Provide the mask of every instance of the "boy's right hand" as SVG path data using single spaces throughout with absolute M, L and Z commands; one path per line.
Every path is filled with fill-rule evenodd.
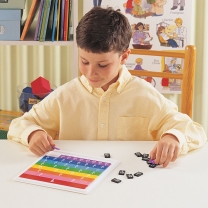
M 55 146 L 54 142 L 51 136 L 45 132 L 41 130 L 38 130 L 31 133 L 28 138 L 29 147 L 30 151 L 31 151 L 38 156 L 41 156 L 45 154 L 46 152 L 51 151 L 53 150 L 53 146 Z

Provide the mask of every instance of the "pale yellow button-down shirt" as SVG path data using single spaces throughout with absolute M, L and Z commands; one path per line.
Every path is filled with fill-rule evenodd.
M 130 74 L 124 65 L 119 72 L 119 77 L 116 83 L 111 84 L 108 90 L 104 92 L 101 88 L 92 88 L 84 76 L 75 79 L 59 87 L 38 104 L 34 105 L 32 109 L 21 117 L 13 120 L 8 133 L 8 139 L 12 139 L 28 146 L 28 136 L 35 130 L 41 129 L 47 132 L 54 138 L 58 135 L 58 139 L 69 140 L 135 140 L 146 141 L 159 140 L 164 133 L 170 133 L 176 136 L 180 143 L 181 153 L 185 153 L 190 150 L 195 149 L 205 144 L 207 138 L 203 129 L 199 124 L 192 121 L 187 115 L 179 113 L 175 104 L 168 100 L 156 90 L 150 84 L 143 80 Z

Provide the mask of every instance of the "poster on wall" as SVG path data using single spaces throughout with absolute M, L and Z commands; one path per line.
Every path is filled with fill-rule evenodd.
M 191 15 L 193 15 L 193 0 L 120 0 L 113 1 L 111 0 L 84 0 L 83 3 L 84 14 L 88 12 L 92 8 L 96 6 L 100 6 L 104 8 L 111 7 L 115 10 L 118 10 L 128 18 L 132 29 L 132 36 L 130 44 L 130 48 L 150 50 L 160 50 L 171 51 L 175 50 L 180 51 L 184 49 L 191 41 L 191 35 L 192 28 Z M 170 73 L 182 73 L 183 65 L 183 59 L 178 58 L 146 56 L 131 54 L 126 64 L 127 69 L 159 71 Z M 141 77 L 149 82 L 158 90 L 162 93 L 181 93 L 181 80 L 150 77 Z

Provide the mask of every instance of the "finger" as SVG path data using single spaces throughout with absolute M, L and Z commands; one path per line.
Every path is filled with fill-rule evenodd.
M 157 146 L 157 144 L 152 150 L 150 153 L 150 157 L 151 159 L 155 159 L 156 158 Z
M 49 151 L 45 146 L 47 142 L 47 138 L 46 140 L 47 136 L 46 135 L 47 134 L 43 135 L 40 142 L 34 142 L 33 146 L 36 151 L 36 153 L 37 151 L 39 155 L 42 155 Z
M 50 145 L 46 139 L 42 140 L 40 144 L 37 146 L 41 151 L 45 153 L 49 151 L 51 151 L 49 145 L 50 147 Z
M 180 149 L 178 146 L 177 148 L 175 148 L 174 154 L 172 160 L 171 159 L 172 162 L 176 160 L 178 157 Z
M 156 154 L 155 161 L 156 164 L 160 164 L 160 160 L 162 152 L 162 145 L 159 143 L 158 142 Z
M 42 141 L 42 146 L 39 147 L 41 147 L 43 151 L 48 152 L 48 151 L 52 151 L 53 149 L 52 145 L 51 145 L 49 140 L 50 138 L 49 137 L 51 136 L 47 135 L 46 138 L 45 137 Z
M 50 135 L 47 135 L 47 139 L 51 146 L 55 146 L 55 145 L 54 141 Z
M 35 153 L 34 154 L 38 156 L 41 156 L 45 153 L 37 146 L 34 147 L 33 145 L 33 148 L 29 148 L 31 152 Z
M 168 148 L 169 150 L 168 146 L 164 145 L 163 146 L 162 153 L 160 159 L 159 164 L 162 164 L 160 165 L 164 164 L 167 159 L 168 155 Z
M 169 146 L 168 152 L 167 153 L 167 157 L 164 163 L 163 162 L 163 167 L 167 167 L 167 166 L 171 161 L 173 157 L 175 148 L 175 146 Z

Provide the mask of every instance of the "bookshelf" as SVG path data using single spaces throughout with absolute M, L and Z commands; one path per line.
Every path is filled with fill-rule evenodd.
M 74 38 L 74 40 L 72 41 L 53 41 L 55 42 L 49 41 L 43 41 L 45 42 L 35 41 L 33 40 L 34 36 L 35 29 L 36 25 L 36 21 L 34 21 L 31 26 L 26 36 L 25 40 L 21 41 L 22 40 L 16 41 L 0 41 L 0 45 L 41 45 L 52 46 L 50 45 L 60 46 L 73 45 L 76 35 L 75 32 L 75 28 L 73 34 Z M 74 26 L 74 29 L 78 23 L 78 8 L 79 0 L 72 0 L 73 3 L 72 6 L 73 13 L 72 11 L 73 19 L 73 28 Z M 29 2 L 33 1 L 31 0 L 26 0 L 26 4 Z
M 49 41 L 43 41 L 45 42 L 35 41 L 33 40 L 36 26 L 36 20 L 34 20 L 24 40 L 14 41 L 0 41 L 0 47 L 1 45 L 10 46 L 59 46 L 63 47 L 67 46 L 71 47 L 73 51 L 72 50 L 73 57 L 70 59 L 73 61 L 73 65 L 72 78 L 75 78 L 78 74 L 78 50 L 76 46 L 76 35 L 75 30 L 76 26 L 78 23 L 78 8 L 79 2 L 83 2 L 79 0 L 72 0 L 72 7 L 73 13 L 72 11 L 73 29 L 73 41 L 53 41 L 55 42 Z M 26 4 L 25 9 L 27 6 L 27 5 L 31 5 L 32 1 L 33 0 L 26 0 Z M 28 7 L 29 10 L 29 6 Z

